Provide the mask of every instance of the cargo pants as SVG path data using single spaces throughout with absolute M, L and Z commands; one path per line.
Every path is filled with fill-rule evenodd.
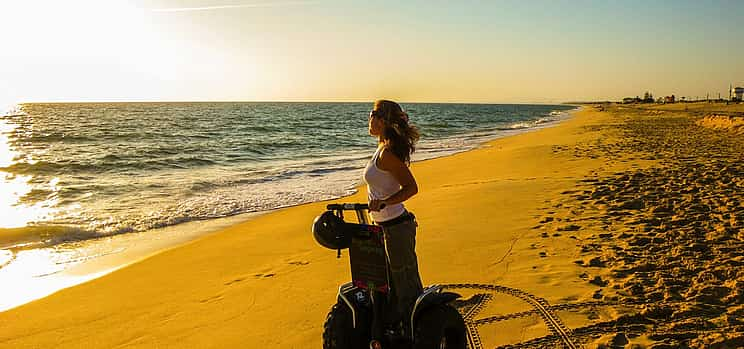
M 383 228 L 385 239 L 385 244 L 390 272 L 391 293 L 390 293 L 386 319 L 386 323 L 393 324 L 403 320 L 407 321 L 413 306 L 417 298 L 422 292 L 423 288 L 418 269 L 417 258 L 415 251 L 415 243 L 416 231 L 418 224 L 414 218 L 395 225 Z

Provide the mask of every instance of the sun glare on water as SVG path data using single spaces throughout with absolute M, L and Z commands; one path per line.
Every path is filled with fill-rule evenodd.
M 0 286 L 0 312 L 47 295 L 57 290 L 91 278 L 91 275 L 58 277 L 50 279 L 42 277 L 59 273 L 65 269 L 69 263 L 60 263 L 60 257 L 65 257 L 52 248 L 26 250 L 11 237 L 11 241 L 3 240 L 3 229 L 22 228 L 33 222 L 43 221 L 54 214 L 57 203 L 56 195 L 59 191 L 59 179 L 55 177 L 44 188 L 49 195 L 38 202 L 24 203 L 24 198 L 33 192 L 32 176 L 15 174 L 10 171 L 0 171 Z M 14 148 L 10 138 L 17 126 L 0 117 L 0 168 L 6 169 L 22 161 L 29 163 L 35 162 Z M 2 247 L 5 242 L 6 247 Z
M 24 197 L 31 193 L 34 188 L 31 184 L 32 177 L 0 171 L 0 218 L 0 228 L 18 228 L 27 226 L 31 222 L 43 220 L 53 214 L 57 199 L 55 195 L 59 190 L 57 177 L 48 182 L 48 189 L 51 194 L 44 200 L 30 204 L 23 204 Z M 9 168 L 24 156 L 16 151 L 11 145 L 8 135 L 15 129 L 15 125 L 10 124 L 6 120 L 0 119 L 0 168 Z

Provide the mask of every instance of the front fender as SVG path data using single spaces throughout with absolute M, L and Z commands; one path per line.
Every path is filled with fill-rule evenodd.
M 445 304 L 461 297 L 461 295 L 453 292 L 442 292 L 443 286 L 433 285 L 424 290 L 424 291 L 417 299 L 411 313 L 410 324 L 412 338 L 415 327 L 415 321 L 418 315 L 424 310 L 434 305 Z

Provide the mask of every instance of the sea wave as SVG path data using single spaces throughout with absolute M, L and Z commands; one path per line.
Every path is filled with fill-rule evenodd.
M 543 124 L 558 121 L 561 115 L 560 113 L 554 114 L 551 113 L 551 117 L 542 117 L 534 120 L 526 121 L 522 121 L 509 124 L 507 126 L 496 128 L 499 130 L 506 131 L 510 130 L 527 129 L 537 127 Z
M 341 197 L 353 192 L 360 183 L 360 174 L 375 145 L 366 128 L 368 105 L 323 103 L 309 104 L 219 104 L 125 104 L 36 104 L 23 106 L 23 112 L 4 119 L 9 148 L 20 155 L 10 165 L 0 169 L 15 176 L 27 176 L 29 188 L 19 204 L 54 202 L 56 214 L 16 231 L 0 230 L 0 247 L 31 248 L 164 227 L 191 221 L 211 219 Z M 491 139 L 545 125 L 560 118 L 566 107 L 512 105 L 508 106 L 416 104 L 406 106 L 413 123 L 419 126 L 423 136 L 413 157 L 415 161 L 448 155 L 474 148 Z
M 94 231 L 86 230 L 76 226 L 54 225 L 36 225 L 18 228 L 0 228 L 0 250 L 15 251 L 39 248 L 52 246 L 67 242 L 86 240 L 99 237 L 102 235 Z

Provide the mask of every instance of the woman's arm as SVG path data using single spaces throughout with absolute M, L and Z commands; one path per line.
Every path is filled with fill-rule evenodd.
M 378 159 L 377 167 L 382 170 L 391 173 L 396 180 L 400 183 L 401 189 L 396 193 L 384 200 L 373 200 L 370 204 L 370 209 L 374 211 L 379 210 L 383 204 L 388 205 L 404 202 L 413 196 L 418 193 L 418 187 L 416 181 L 411 172 L 408 166 L 395 155 L 387 149 L 384 148 Z

